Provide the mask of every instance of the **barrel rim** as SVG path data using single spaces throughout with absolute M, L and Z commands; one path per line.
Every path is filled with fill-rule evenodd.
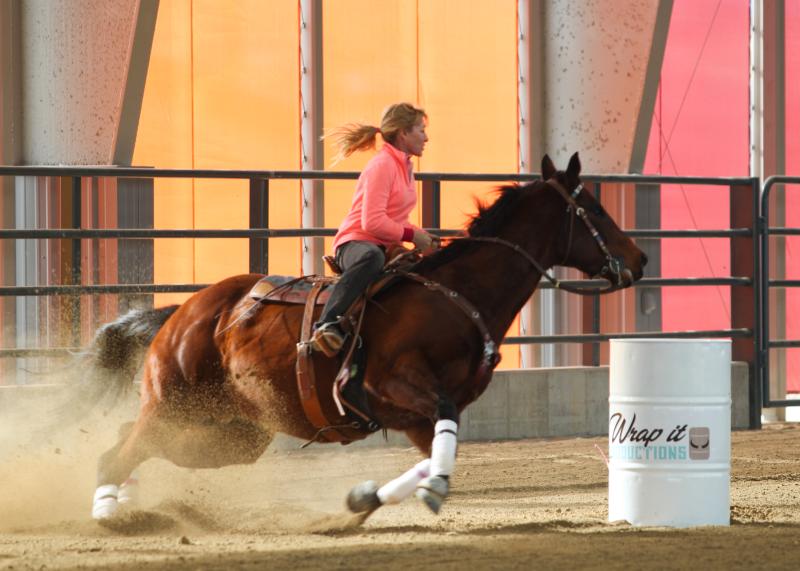
M 715 343 L 718 344 L 732 345 L 732 339 L 702 338 L 628 338 L 626 339 L 611 339 L 610 344 L 636 344 L 640 343 L 685 344 L 691 344 L 706 345 Z
M 720 395 L 716 396 L 710 395 L 681 397 L 679 396 L 639 395 L 633 395 L 609 394 L 609 404 L 651 404 L 659 406 L 670 405 L 690 405 L 695 406 L 700 405 L 721 406 L 732 406 L 732 399 L 729 391 L 728 395 Z

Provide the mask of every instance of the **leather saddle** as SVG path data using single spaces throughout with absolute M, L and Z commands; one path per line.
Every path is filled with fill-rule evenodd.
M 318 432 L 306 445 L 314 441 L 347 443 L 362 439 L 381 428 L 369 409 L 366 393 L 363 384 L 367 341 L 360 336 L 360 326 L 368 300 L 395 281 L 398 270 L 412 265 L 419 259 L 417 253 L 403 248 L 399 254 L 391 258 L 379 277 L 346 313 L 341 326 L 349 336 L 340 354 L 331 359 L 313 350 L 309 342 L 317 313 L 314 308 L 325 303 L 341 271 L 332 256 L 322 257 L 336 276 L 305 276 L 293 279 L 277 276 L 266 276 L 254 285 L 248 295 L 256 303 L 303 304 L 305 308 L 297 347 L 296 376 L 301 403 L 308 419 Z

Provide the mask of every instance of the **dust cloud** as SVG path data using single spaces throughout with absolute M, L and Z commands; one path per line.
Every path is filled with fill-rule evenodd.
M 78 355 L 72 365 L 41 377 L 41 384 L 0 388 L 0 533 L 32 533 L 59 534 L 78 529 L 82 534 L 131 536 L 164 533 L 200 534 L 209 533 L 323 533 L 356 528 L 362 521 L 344 511 L 344 498 L 351 487 L 363 478 L 349 452 L 338 446 L 323 449 L 315 444 L 308 451 L 299 451 L 285 438 L 269 449 L 255 465 L 238 465 L 212 470 L 189 470 L 158 458 L 147 461 L 135 472 L 140 481 L 140 503 L 101 524 L 91 520 L 91 502 L 96 484 L 96 469 L 99 456 L 116 443 L 121 425 L 135 419 L 138 407 L 137 384 L 133 384 L 116 407 L 102 401 L 91 411 L 86 402 L 97 394 L 92 388 L 87 394 L 86 381 L 98 372 L 89 369 Z M 339 478 L 321 479 L 318 454 L 323 454 L 326 473 L 339 474 Z M 398 474 L 405 466 L 397 466 Z

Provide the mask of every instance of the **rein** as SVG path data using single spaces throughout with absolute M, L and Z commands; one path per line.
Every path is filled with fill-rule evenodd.
M 589 288 L 569 286 L 563 283 L 544 268 L 538 261 L 519 245 L 498 237 L 474 237 L 470 236 L 458 237 L 443 237 L 442 239 L 452 241 L 469 241 L 500 244 L 509 248 L 523 257 L 556 289 L 580 295 L 592 295 L 610 292 L 616 286 L 621 285 L 623 269 L 620 261 L 612 256 L 599 232 L 588 217 L 584 209 L 578 205 L 575 199 L 584 188 L 581 183 L 570 193 L 556 180 L 552 178 L 545 182 L 554 187 L 568 203 L 568 209 L 571 213 L 568 247 L 563 262 L 567 257 L 571 248 L 574 220 L 574 215 L 580 217 L 606 258 L 607 264 L 603 269 L 603 273 L 612 273 L 616 278 L 616 285 L 609 280 L 609 285 L 602 288 Z
M 589 218 L 584 209 L 577 204 L 576 199 L 584 187 L 580 184 L 570 193 L 556 180 L 552 178 L 545 182 L 555 188 L 568 204 L 568 210 L 571 211 L 568 245 L 563 262 L 568 257 L 572 242 L 575 215 L 579 216 L 605 256 L 607 263 L 602 269 L 602 274 L 613 273 L 616 277 L 616 285 L 608 280 L 609 285 L 603 289 L 566 286 L 551 274 L 530 254 L 518 244 L 498 237 L 445 237 L 441 238 L 451 241 L 468 241 L 499 244 L 509 248 L 524 258 L 546 279 L 557 289 L 581 295 L 593 295 L 610 292 L 617 285 L 621 285 L 623 269 L 621 263 L 611 255 L 603 239 Z M 393 269 L 391 272 L 419 283 L 431 291 L 437 291 L 466 314 L 481 334 L 483 345 L 482 359 L 475 377 L 482 378 L 494 368 L 501 358 L 496 343 L 489 332 L 477 308 L 467 299 L 454 290 L 414 272 L 401 269 Z
M 551 274 L 534 258 L 519 245 L 501 238 L 493 237 L 456 237 L 442 238 L 452 241 L 467 241 L 491 243 L 503 245 L 511 249 L 523 257 L 556 289 L 580 295 L 591 295 L 610 292 L 614 286 L 610 281 L 608 286 L 599 289 L 595 288 L 591 288 L 575 287 L 564 284 L 557 278 Z
M 465 297 L 453 290 L 439 283 L 414 272 L 402 270 L 395 270 L 397 274 L 421 284 L 429 290 L 438 292 L 461 309 L 480 332 L 484 346 L 482 356 L 481 366 L 478 374 L 479 378 L 487 369 L 492 370 L 501 359 L 496 344 L 476 307 Z

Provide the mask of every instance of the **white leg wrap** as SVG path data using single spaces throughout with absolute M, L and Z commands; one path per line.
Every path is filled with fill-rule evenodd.
M 457 435 L 458 427 L 457 423 L 451 420 L 438 420 L 435 426 L 434 435 L 432 446 L 430 476 L 450 476 L 454 468 L 457 443 Z
M 93 500 L 92 515 L 93 519 L 102 519 L 110 517 L 118 510 L 118 496 L 119 490 L 118 486 L 111 484 L 99 486 L 96 490 Z
M 382 486 L 377 492 L 378 497 L 383 505 L 400 503 L 412 494 L 419 482 L 430 474 L 430 469 L 431 459 L 425 459 L 400 476 Z

